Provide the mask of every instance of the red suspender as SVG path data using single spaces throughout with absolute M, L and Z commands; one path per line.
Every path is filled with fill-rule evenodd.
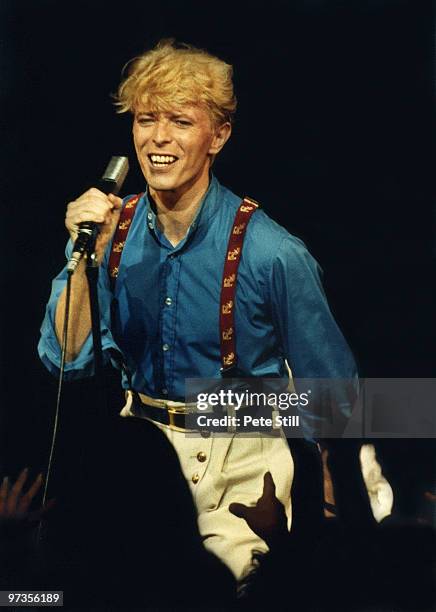
M 228 244 L 226 257 L 224 267 L 221 291 L 220 308 L 220 337 L 221 353 L 222 373 L 227 370 L 236 366 L 237 362 L 234 314 L 235 299 L 237 275 L 246 229 L 253 213 L 260 206 L 257 202 L 245 196 L 236 214 L 233 225 Z
M 118 275 L 120 261 L 122 252 L 124 248 L 128 232 L 134 215 L 136 210 L 136 205 L 143 194 L 141 193 L 128 199 L 121 212 L 117 228 L 113 238 L 111 251 L 109 259 L 108 270 L 112 289 L 114 288 L 115 282 Z
M 255 200 L 245 197 L 236 213 L 228 243 L 222 281 L 220 304 L 220 330 L 221 362 L 223 371 L 236 366 L 237 362 L 236 349 L 236 339 L 234 317 L 234 312 L 237 276 L 238 268 L 241 256 L 245 232 L 252 215 L 259 206 Z M 112 288 L 113 290 L 118 273 L 120 260 L 137 204 L 143 194 L 133 196 L 128 200 L 122 210 L 117 228 L 113 239 L 108 268 Z

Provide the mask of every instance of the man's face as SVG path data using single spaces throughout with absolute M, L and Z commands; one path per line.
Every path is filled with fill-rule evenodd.
M 133 126 L 133 135 L 136 152 L 144 176 L 150 188 L 157 191 L 173 191 L 182 193 L 198 184 L 208 181 L 208 173 L 212 154 L 216 154 L 222 147 L 230 132 L 224 140 L 214 127 L 207 111 L 199 106 L 187 105 L 168 112 L 151 113 L 146 109 L 138 109 L 135 114 Z

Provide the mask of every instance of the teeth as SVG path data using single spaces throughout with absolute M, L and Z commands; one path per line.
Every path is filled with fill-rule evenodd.
M 151 156 L 150 154 L 150 158 L 153 163 L 166 164 L 175 162 L 177 159 L 176 157 L 172 156 L 156 155 L 152 154 Z

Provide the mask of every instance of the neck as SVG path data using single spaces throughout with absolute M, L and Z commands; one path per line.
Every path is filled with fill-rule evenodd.
M 199 207 L 200 203 L 208 188 L 209 182 L 209 177 L 207 173 L 205 180 L 198 181 L 194 185 L 179 189 L 162 191 L 153 189 L 149 186 L 149 193 L 156 206 L 157 218 L 160 227 L 169 241 L 175 246 L 183 239 L 196 214 Z

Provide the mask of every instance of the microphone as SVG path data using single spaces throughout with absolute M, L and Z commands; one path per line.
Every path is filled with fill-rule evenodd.
M 129 168 L 128 158 L 123 156 L 113 156 L 110 161 L 103 175 L 96 185 L 98 189 L 107 195 L 111 193 L 117 196 L 123 184 Z M 97 223 L 93 222 L 80 222 L 78 230 L 78 235 L 75 241 L 72 254 L 67 265 L 67 271 L 70 275 L 73 274 L 84 253 L 88 251 L 94 243 L 99 231 L 99 227 Z

